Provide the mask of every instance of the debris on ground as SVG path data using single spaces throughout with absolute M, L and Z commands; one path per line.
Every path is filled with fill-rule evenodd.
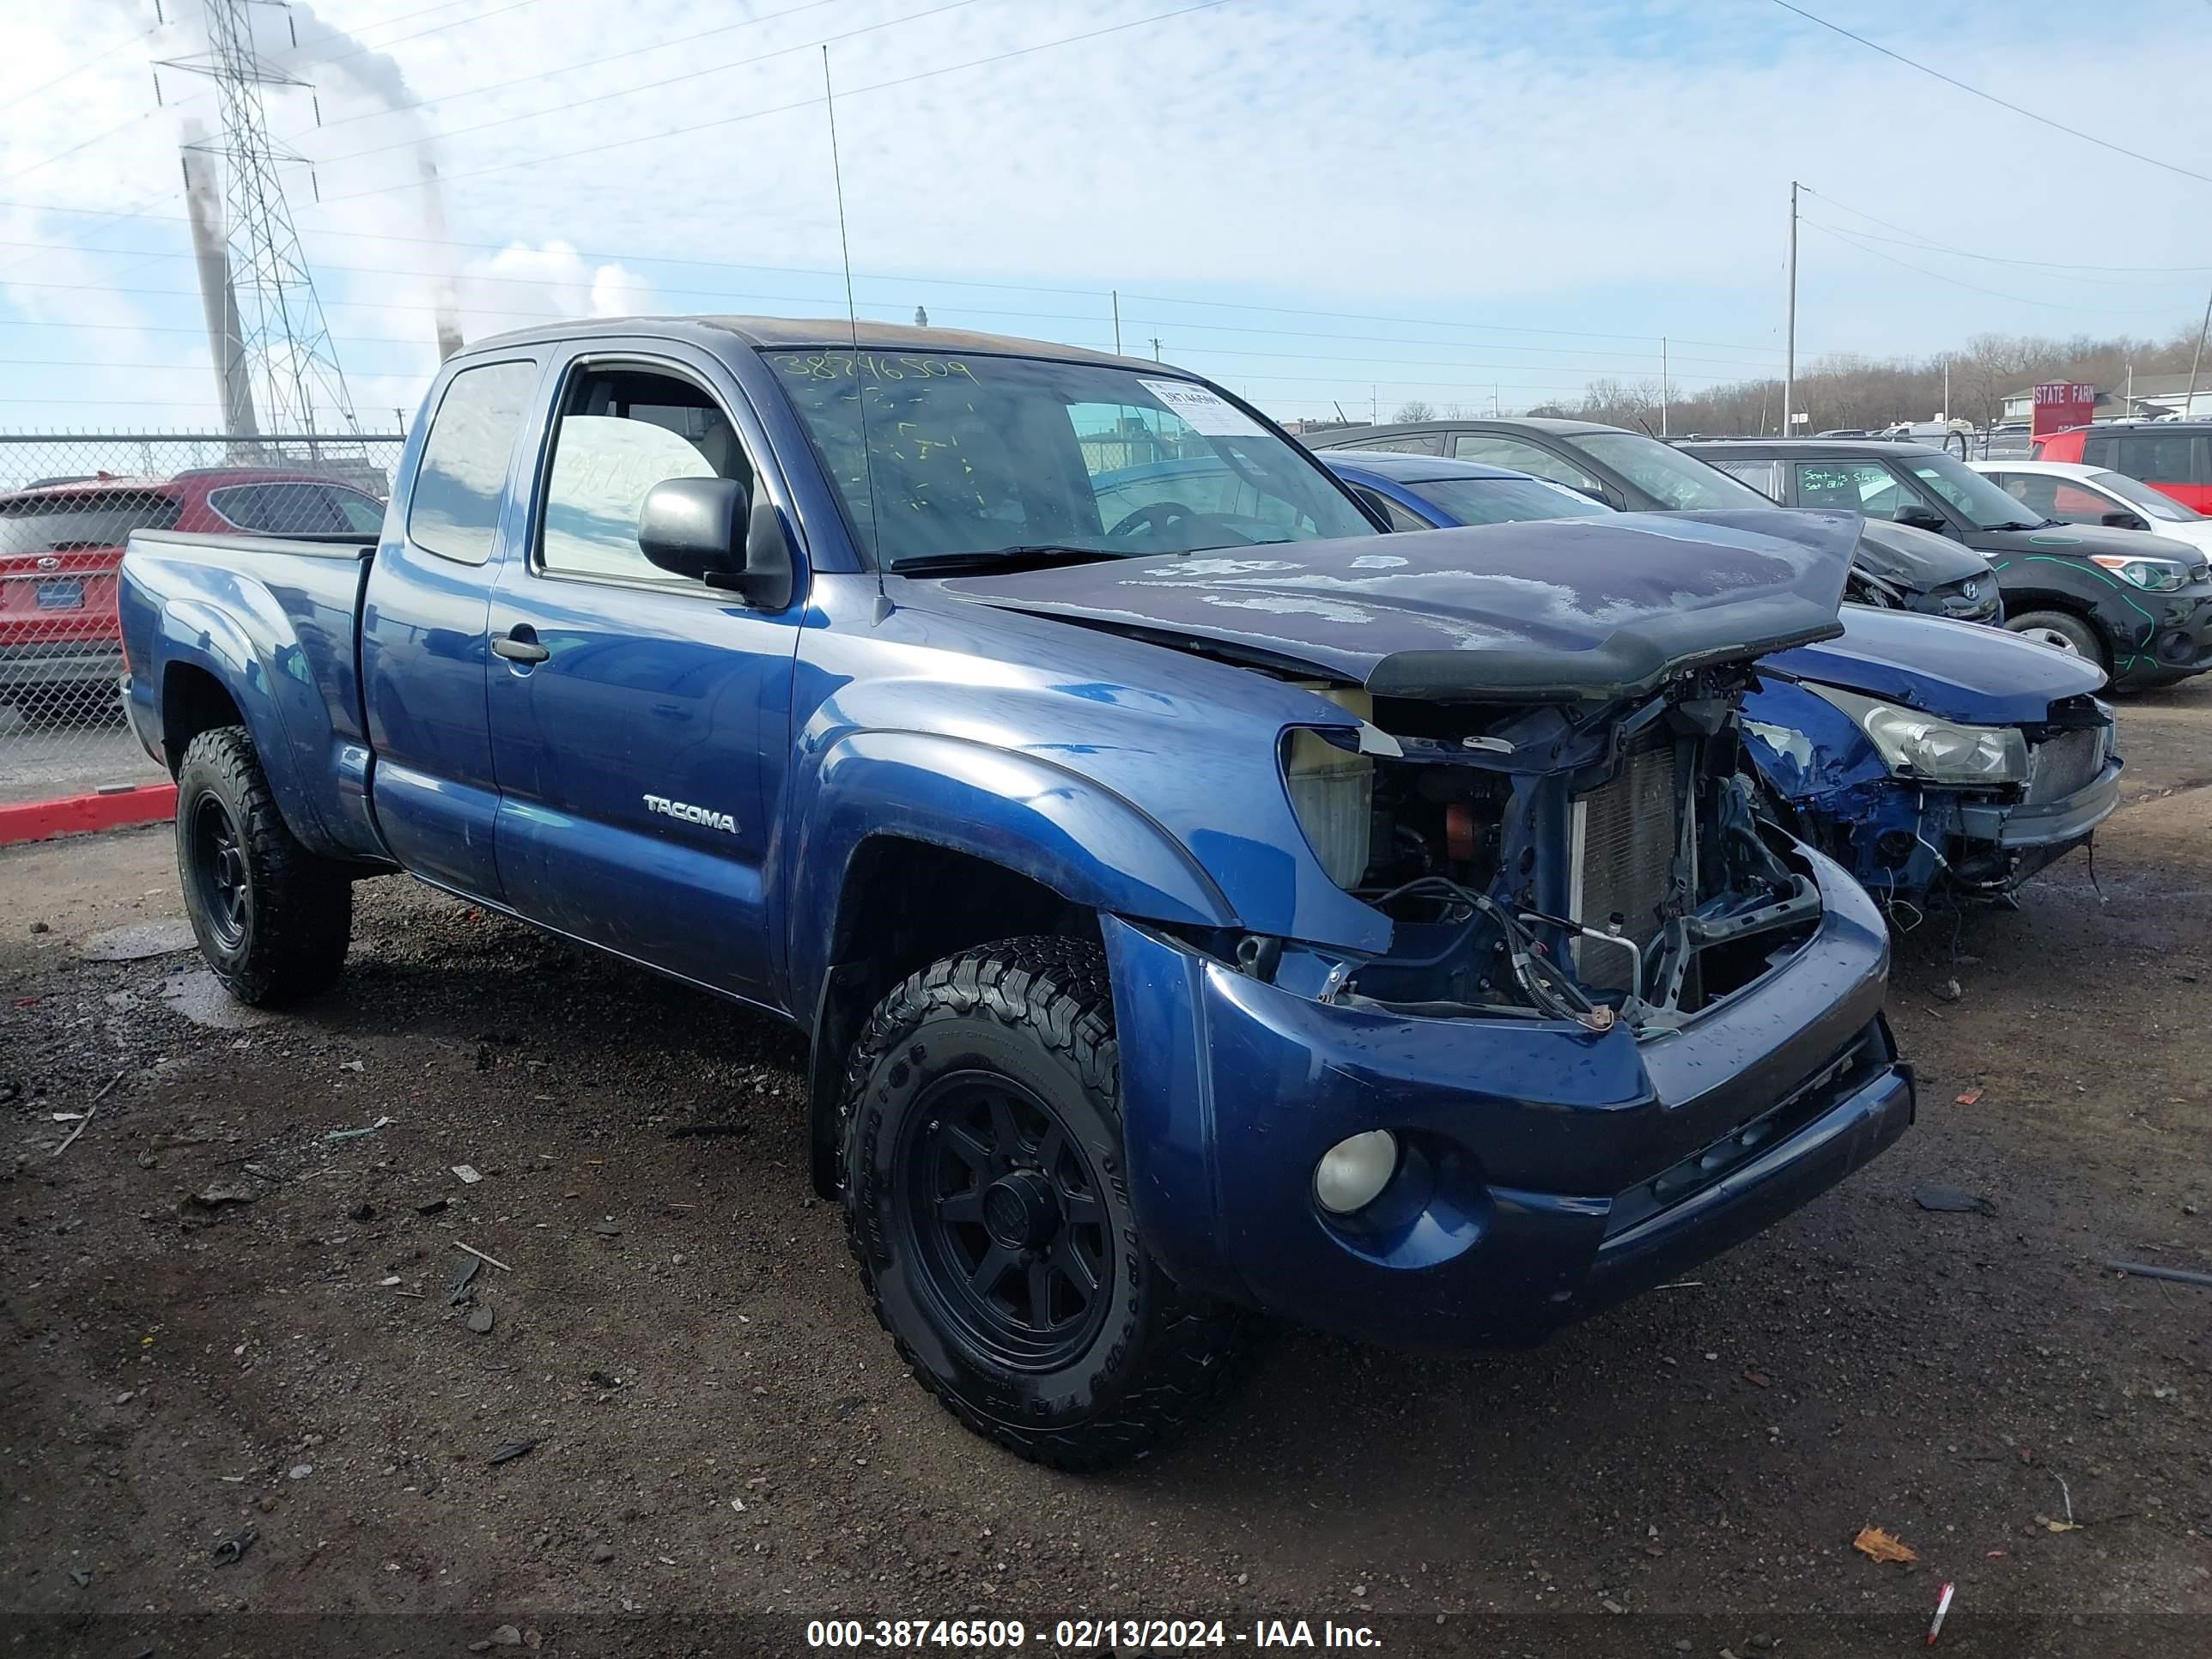
M 1972 1087 L 1954 1097 L 1954 1103 L 1964 1106 L 1971 1106 L 1979 1102 L 1983 1097 L 1984 1091 L 1981 1087 Z
M 1946 1617 L 1954 1600 L 1954 1584 L 1947 1581 L 1942 1586 L 1932 1620 L 1926 1634 L 1924 1645 L 1932 1646 L 1936 1644 Z
M 2107 1269 L 2126 1274 L 2212 1289 L 2212 1273 L 2165 1267 L 2158 1265 L 2114 1261 L 2106 1263 Z
M 625 1230 L 623 1224 L 611 1220 L 603 1220 L 594 1224 L 592 1231 L 599 1236 L 611 1237 L 621 1236 Z
M 1934 988 L 1934 994 L 1938 1000 L 1947 1003 L 1956 1003 L 1963 998 L 1963 989 L 1957 979 L 1954 977 L 1946 980 Z
M 214 1547 L 210 1553 L 211 1560 L 218 1566 L 234 1564 L 241 1559 L 258 1537 L 258 1529 L 249 1525 L 232 1536 L 225 1539 Z
M 231 1205 L 248 1204 L 256 1201 L 260 1194 L 258 1188 L 240 1183 L 225 1184 L 216 1183 L 192 1194 L 190 1201 L 199 1207 L 211 1210 Z
M 362 1138 L 374 1133 L 390 1124 L 393 1121 L 387 1115 L 379 1117 L 374 1123 L 362 1127 L 337 1129 L 328 1132 L 324 1138 L 327 1141 L 340 1141 Z
M 444 1197 L 440 1197 L 417 1203 L 414 1207 L 416 1214 L 427 1216 L 441 1212 L 450 1206 L 450 1200 Z
M 451 1172 L 465 1185 L 477 1184 L 483 1178 L 482 1175 L 471 1166 L 465 1164 L 451 1165 Z
M 471 1332 L 479 1334 L 488 1334 L 493 1330 L 495 1322 L 494 1310 L 489 1304 L 477 1305 L 467 1316 L 465 1323 Z
M 471 1255 L 459 1266 L 448 1287 L 447 1306 L 458 1305 L 470 1299 L 472 1292 L 470 1287 L 482 1267 L 481 1260 Z
M 623 1379 L 603 1370 L 595 1370 L 587 1374 L 587 1381 L 599 1388 L 611 1390 L 623 1386 Z
M 1907 1565 L 1918 1559 L 1917 1552 L 1883 1529 L 1868 1525 L 1862 1528 L 1852 1542 L 1855 1549 L 1877 1561 Z
M 540 1443 L 534 1439 L 520 1439 L 504 1443 L 491 1454 L 489 1460 L 489 1464 L 495 1466 L 517 1459 L 535 1449 Z
M 513 1272 L 512 1268 L 507 1264 L 465 1243 L 455 1241 L 455 1247 L 468 1255 L 503 1272 Z
M 313 1465 L 307 1463 L 301 1463 L 293 1466 L 289 1472 L 289 1479 L 296 1481 L 305 1480 L 313 1474 Z
M 339 1070 L 358 1073 L 365 1071 L 365 1061 L 357 1059 L 340 1063 Z
M 69 1149 L 90 1125 L 100 1103 L 122 1082 L 128 1071 L 118 1073 L 95 1096 L 76 1127 L 50 1155 L 50 1158 L 58 1158 Z
M 1974 1212 L 1992 1216 L 1997 1214 L 1997 1207 L 1992 1200 L 1957 1188 L 1940 1185 L 1926 1185 L 1915 1189 L 1915 1202 L 1923 1210 L 1938 1212 Z
M 1773 1379 L 1770 1375 L 1756 1369 L 1747 1369 L 1743 1374 L 1746 1380 L 1762 1389 L 1772 1386 Z

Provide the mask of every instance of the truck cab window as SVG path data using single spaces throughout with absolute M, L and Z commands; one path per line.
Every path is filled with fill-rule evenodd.
M 441 557 L 471 565 L 486 563 L 494 547 L 509 462 L 538 375 L 538 364 L 525 359 L 464 369 L 449 383 L 433 417 L 411 496 L 407 533 L 415 544 Z
M 646 495 L 659 482 L 682 477 L 720 477 L 749 482 L 750 472 L 734 426 L 706 390 L 678 376 L 629 368 L 586 369 L 577 375 L 562 399 L 544 499 L 538 554 L 541 568 L 550 574 L 675 583 L 686 581 L 647 562 L 639 547 L 635 535 Z

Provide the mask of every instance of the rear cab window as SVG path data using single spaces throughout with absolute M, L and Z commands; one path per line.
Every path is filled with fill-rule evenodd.
M 489 559 L 496 541 L 508 470 L 538 379 L 538 363 L 526 358 L 463 368 L 450 380 L 433 416 L 410 499 L 407 535 L 415 546 L 455 562 L 481 566 Z
M 384 504 L 362 492 L 337 485 L 310 481 L 281 481 L 227 486 L 209 491 L 208 505 L 226 521 L 241 530 L 278 536 L 377 532 L 383 523 Z

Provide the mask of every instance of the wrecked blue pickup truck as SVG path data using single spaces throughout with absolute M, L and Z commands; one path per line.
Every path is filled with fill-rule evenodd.
M 1757 655 L 1832 637 L 1855 520 L 1771 510 L 1729 521 L 1515 526 L 1398 538 L 1265 417 L 1206 383 L 1158 365 L 948 331 L 711 318 L 592 321 L 487 340 L 444 366 L 408 442 L 374 544 L 138 534 L 125 558 L 120 610 L 133 725 L 177 777 L 179 875 L 204 954 L 239 998 L 275 1004 L 328 988 L 346 955 L 352 881 L 396 871 L 793 1022 L 808 1034 L 813 1179 L 840 1202 L 872 1304 L 920 1381 L 972 1428 L 1030 1457 L 1080 1468 L 1142 1454 L 1221 1389 L 1255 1309 L 1367 1339 L 1436 1347 L 1537 1336 L 1753 1233 L 1875 1156 L 1911 1122 L 1914 1090 L 1881 1017 L 1887 934 L 1862 888 L 1763 817 L 1746 771 L 1738 708 Z M 1222 474 L 1201 495 L 1101 489 L 1137 459 L 1208 454 Z
M 1751 762 L 1788 827 L 1837 859 L 1907 925 L 1936 900 L 2009 899 L 2023 881 L 2089 840 L 2118 805 L 2120 770 L 2112 708 L 2096 696 L 2106 678 L 2094 663 L 1998 629 L 1863 605 L 1845 605 L 1838 638 L 1770 655 L 1741 712 Z M 1523 473 L 1449 459 L 1340 449 L 1322 454 L 1331 471 L 1402 529 L 1614 515 L 1614 509 L 1565 486 Z

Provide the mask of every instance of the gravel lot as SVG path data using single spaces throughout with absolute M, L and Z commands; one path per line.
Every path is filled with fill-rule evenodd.
M 1924 1085 L 1920 1124 L 1896 1150 L 1814 1206 L 1700 1272 L 1527 1352 L 1415 1358 L 1285 1331 L 1231 1410 L 1187 1448 L 1105 1479 L 1039 1471 L 972 1440 L 902 1375 L 859 1295 L 836 1210 L 808 1195 L 799 1138 L 799 1042 L 784 1030 L 395 880 L 366 885 L 343 986 L 298 1015 L 261 1019 L 205 997 L 193 955 L 88 960 L 95 935 L 181 915 L 166 829 L 0 851 L 0 1176 L 5 1176 L 0 1640 L 9 1653 L 490 1652 L 803 1652 L 805 1620 L 826 1616 L 1019 1618 L 1039 1648 L 1060 1617 L 1218 1617 L 1231 1641 L 1271 1617 L 1368 1626 L 1394 1652 L 1856 1655 L 1918 1649 L 1942 1581 L 1958 1587 L 1942 1645 L 1975 1655 L 2212 1653 L 2212 1292 L 2106 1272 L 2112 1258 L 2212 1268 L 2212 683 L 2125 705 L 2130 799 L 2099 843 L 2040 878 L 2019 909 L 1932 921 L 1900 940 L 1890 1006 Z M 1867 1524 L 1902 1538 L 1919 1560 L 1887 1565 L 1851 1548 Z M 1929 1212 L 1914 1194 L 1936 1183 L 1987 1198 L 1990 1212 Z M 452 1304 L 460 1243 L 496 1257 Z M 80 1139 L 54 1157 L 78 1112 L 113 1083 Z

